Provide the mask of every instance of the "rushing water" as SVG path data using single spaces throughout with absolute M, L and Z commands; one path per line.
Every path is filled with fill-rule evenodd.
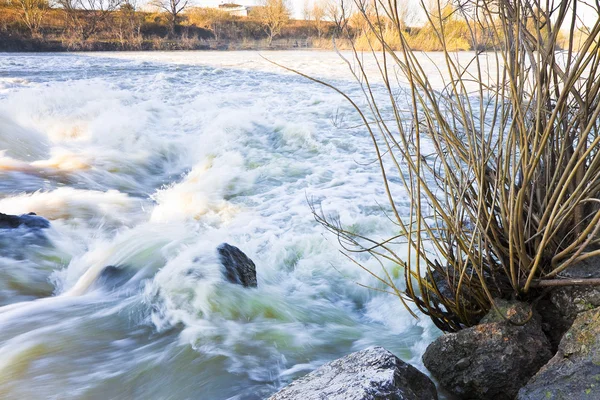
M 397 298 L 356 285 L 378 286 L 374 278 L 344 258 L 335 239 L 313 220 L 308 201 L 314 201 L 356 231 L 382 237 L 395 231 L 380 210 L 386 200 L 368 136 L 344 99 L 331 90 L 268 63 L 252 52 L 185 53 L 0 54 L 0 212 L 14 214 L 34 212 L 52 221 L 44 236 L 24 229 L 0 232 L 0 399 L 260 399 L 325 362 L 370 345 L 381 345 L 420 368 L 423 349 L 438 333 L 427 319 L 413 320 Z M 276 61 L 326 79 L 355 95 L 359 94 L 345 63 L 336 54 L 325 52 L 281 52 L 264 54 Z M 246 289 L 223 281 L 215 249 L 223 241 L 239 247 L 257 264 L 258 289 Z M 116 279 L 87 279 L 109 264 L 121 269 Z

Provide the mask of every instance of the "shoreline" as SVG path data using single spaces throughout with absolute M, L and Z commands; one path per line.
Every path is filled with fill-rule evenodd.
M 147 39 L 138 44 L 122 43 L 115 41 L 91 41 L 83 43 L 70 43 L 60 40 L 44 40 L 25 38 L 1 38 L 0 43 L 0 52 L 21 53 L 83 52 L 97 52 L 168 51 L 254 51 L 279 50 L 283 51 L 298 50 L 332 50 L 333 46 L 329 48 L 324 46 L 322 41 L 317 42 L 322 46 L 315 46 L 314 39 L 300 38 L 278 39 L 269 45 L 265 39 L 237 40 L 199 40 L 189 41 L 185 40 Z

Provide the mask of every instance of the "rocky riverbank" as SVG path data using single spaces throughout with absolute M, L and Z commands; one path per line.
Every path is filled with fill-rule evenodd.
M 453 399 L 501 400 L 582 399 L 600 399 L 600 289 L 595 287 L 563 287 L 551 291 L 532 308 L 531 304 L 496 300 L 497 310 L 493 310 L 476 326 L 443 335 L 429 345 L 423 357 L 424 364 L 443 390 Z M 411 367 L 398 368 L 403 362 L 399 360 L 389 363 L 377 363 L 368 359 L 386 351 L 380 348 L 355 353 L 326 365 L 293 383 L 270 400 L 301 400 L 329 398 L 366 400 L 371 399 L 437 399 L 437 394 L 425 383 L 429 379 Z M 588 263 L 573 271 L 577 277 L 590 277 L 594 270 Z M 382 380 L 375 377 L 387 370 L 389 379 Z M 379 372 L 369 375 L 361 372 L 370 368 Z

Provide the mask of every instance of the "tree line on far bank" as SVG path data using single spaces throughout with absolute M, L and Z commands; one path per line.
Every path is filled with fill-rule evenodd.
M 247 16 L 238 16 L 219 8 L 192 7 L 186 0 L 153 0 L 151 4 L 153 11 L 141 10 L 133 0 L 0 0 L 0 50 L 125 50 L 231 48 L 232 43 L 238 48 L 271 47 L 274 39 L 285 39 L 285 45 L 292 47 L 306 46 L 309 39 L 331 38 L 336 24 L 321 17 L 316 21 L 295 20 L 290 18 L 290 9 L 284 0 L 264 0 L 262 5 L 253 7 Z
M 151 0 L 152 11 L 140 10 L 135 0 L 0 0 L 0 50 L 157 50 L 180 49 L 237 49 L 299 47 L 333 48 L 336 37 L 335 46 L 341 49 L 355 48 L 359 50 L 370 50 L 380 42 L 373 40 L 373 28 L 386 38 L 386 44 L 397 50 L 404 44 L 415 50 L 437 51 L 439 46 L 438 30 L 426 21 L 417 25 L 414 12 L 406 6 L 399 7 L 397 15 L 403 23 L 395 24 L 364 3 L 360 13 L 352 3 L 345 3 L 340 0 L 318 0 L 304 4 L 302 20 L 292 19 L 290 7 L 285 0 L 262 0 L 262 5 L 250 8 L 247 16 L 239 16 L 227 11 L 227 7 L 236 4 L 226 4 L 224 8 L 193 7 L 187 0 Z M 444 27 L 445 43 L 450 50 L 484 50 L 494 46 L 486 32 L 474 32 L 479 39 L 474 43 L 467 22 L 455 16 L 455 7 L 451 1 L 440 11 Z

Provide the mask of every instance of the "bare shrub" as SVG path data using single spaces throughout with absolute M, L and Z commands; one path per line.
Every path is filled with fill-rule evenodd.
M 356 254 L 367 253 L 381 262 L 381 271 L 370 270 L 382 285 L 376 289 L 396 294 L 404 303 L 411 302 L 445 331 L 454 331 L 474 324 L 494 306 L 493 298 L 516 298 L 533 302 L 543 287 L 554 285 L 595 284 L 598 280 L 574 281 L 562 275 L 579 262 L 600 254 L 600 17 L 588 27 L 579 45 L 572 39 L 567 42 L 565 51 L 557 51 L 563 28 L 571 39 L 580 25 L 577 17 L 586 3 L 576 0 L 556 2 L 493 0 L 474 0 L 448 11 L 448 3 L 436 2 L 432 8 L 424 7 L 433 48 L 441 49 L 441 56 L 433 68 L 423 68 L 425 58 L 412 49 L 394 1 L 376 1 L 375 16 L 366 13 L 366 7 L 358 0 L 355 5 L 368 25 L 370 61 L 380 73 L 380 85 L 367 71 L 365 55 L 353 47 L 354 60 L 347 60 L 364 94 L 364 104 L 319 79 L 310 78 L 339 92 L 354 106 L 372 140 L 374 153 L 389 201 L 385 211 L 397 227 L 398 235 L 386 239 L 372 238 L 355 232 L 313 204 L 315 219 L 336 234 L 351 259 L 361 267 L 367 268 Z M 478 49 L 482 42 L 492 52 L 458 56 L 450 34 L 459 21 L 470 48 Z M 400 182 L 409 199 L 396 195 L 390 181 Z M 388 270 L 397 264 L 403 268 L 403 279 L 395 279 Z M 389 20 L 395 27 L 396 36 L 392 42 L 385 28 Z M 404 97 L 399 94 L 402 87 L 408 88 Z M 599 12 L 589 7 L 586 12 Z

